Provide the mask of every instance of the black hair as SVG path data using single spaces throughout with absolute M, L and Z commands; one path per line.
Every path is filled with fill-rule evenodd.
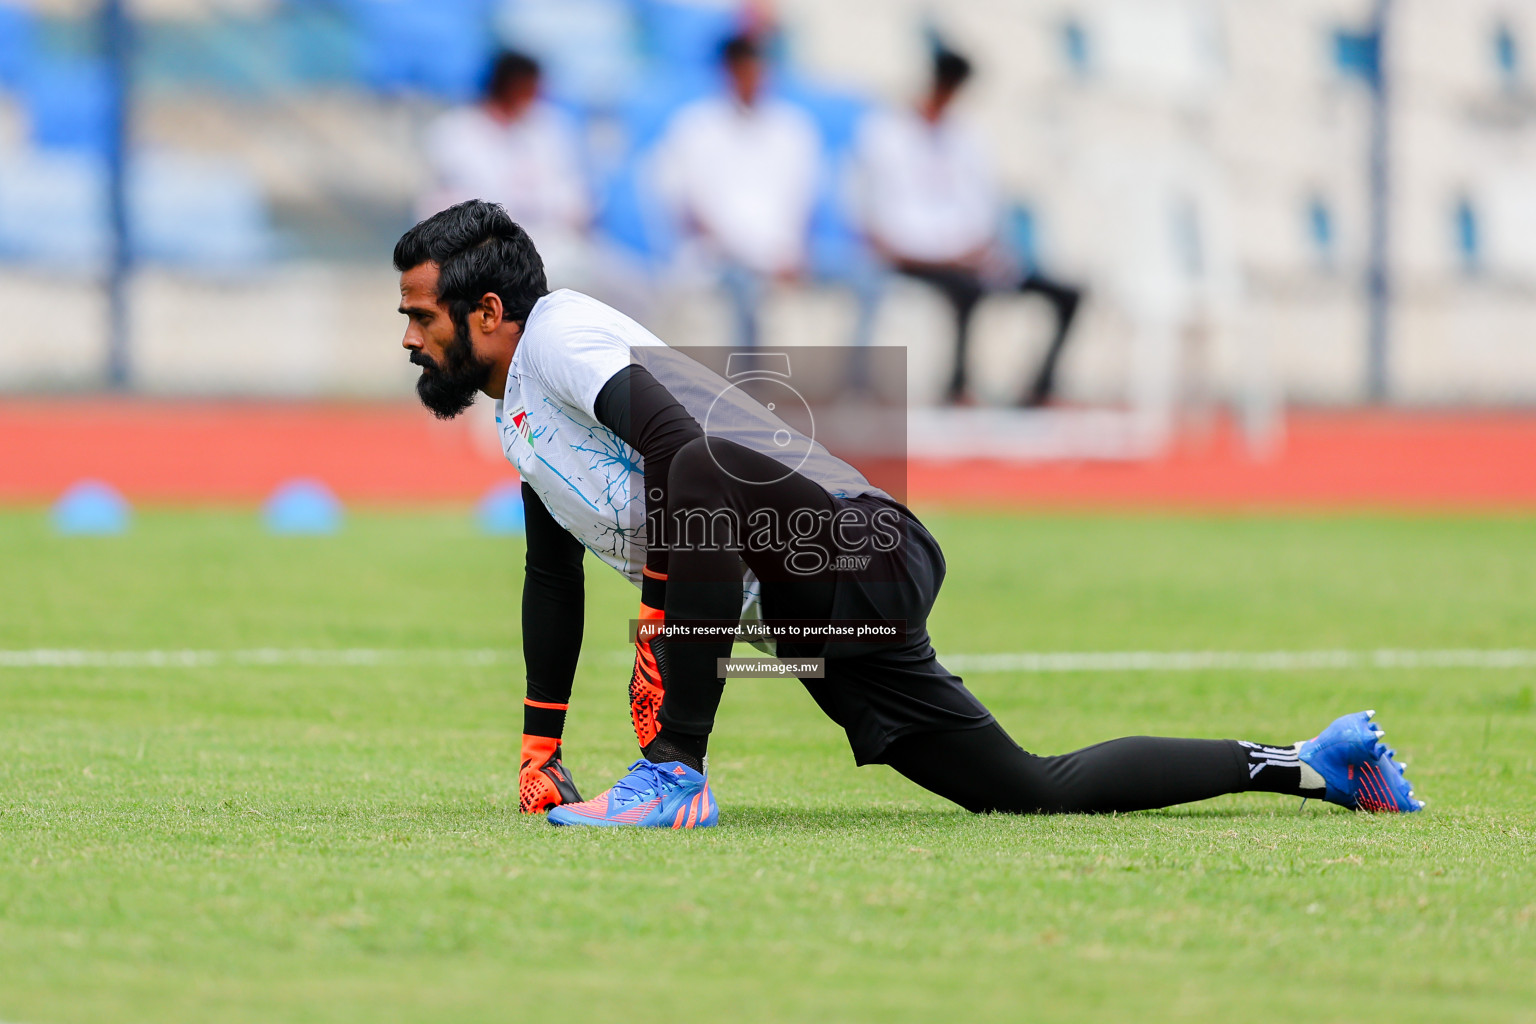
M 762 49 L 756 37 L 750 33 L 742 32 L 729 37 L 722 42 L 719 49 L 721 64 L 731 65 L 743 60 L 756 59 L 762 57 Z
M 418 223 L 399 239 L 393 253 L 394 268 L 401 273 L 431 261 L 439 265 L 438 300 L 446 305 L 455 327 L 463 331 L 469 316 L 486 293 L 495 293 L 502 301 L 505 319 L 524 323 L 536 302 L 549 292 L 543 262 L 526 231 L 513 221 L 500 205 L 480 200 L 469 200 L 442 211 Z
M 933 80 L 935 88 L 947 92 L 952 92 L 964 84 L 972 75 L 973 67 L 970 61 L 962 55 L 945 47 L 939 47 L 933 54 Z
M 502 50 L 495 55 L 487 72 L 483 94 L 488 99 L 494 99 L 502 95 L 506 90 L 515 85 L 540 78 L 542 70 L 537 60 L 527 54 L 510 50 Z

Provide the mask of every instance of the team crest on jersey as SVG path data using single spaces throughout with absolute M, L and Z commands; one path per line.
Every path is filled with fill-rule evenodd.
M 532 446 L 532 427 L 529 421 L 526 410 L 520 406 L 511 412 L 510 419 L 514 428 L 524 441 Z

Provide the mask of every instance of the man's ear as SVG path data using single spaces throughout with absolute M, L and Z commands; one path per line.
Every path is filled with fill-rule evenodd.
M 484 333 L 488 334 L 493 332 L 501 326 L 504 316 L 504 309 L 500 297 L 493 292 L 487 292 L 482 298 L 479 305 L 473 315 L 478 321 L 478 325 Z

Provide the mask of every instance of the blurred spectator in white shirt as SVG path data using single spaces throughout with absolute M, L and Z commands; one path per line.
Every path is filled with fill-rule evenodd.
M 419 219 L 462 201 L 480 199 L 499 203 L 531 236 L 548 266 L 552 283 L 580 273 L 586 258 L 584 238 L 593 212 L 575 128 L 562 113 L 540 98 L 541 68 L 533 58 L 506 50 L 494 59 L 481 102 L 445 112 L 429 129 L 424 144 L 433 182 L 417 203 Z
M 756 345 L 758 308 L 769 281 L 797 279 L 804 271 L 808 230 L 822 172 L 820 139 L 813 122 L 803 111 L 764 94 L 766 67 L 758 42 L 749 35 L 739 35 L 722 45 L 721 58 L 728 82 L 726 94 L 696 101 L 679 111 L 668 127 L 655 155 L 658 189 L 693 243 L 715 265 L 736 309 L 739 345 Z
M 867 119 L 856 142 L 853 206 L 874 250 L 896 270 L 941 290 L 953 308 L 956 324 L 955 361 L 946 397 L 953 403 L 968 399 L 966 366 L 971 318 L 978 303 L 988 291 L 1015 290 L 1044 294 L 1056 310 L 1056 330 L 1039 371 L 1019 402 L 1026 405 L 1044 404 L 1053 389 L 1056 364 L 1082 295 L 1078 289 L 1011 266 L 998 241 L 1003 212 L 990 157 L 982 141 L 952 110 L 953 101 L 973 73 L 968 59 L 943 47 L 935 52 L 931 87 L 913 109 L 881 111 Z

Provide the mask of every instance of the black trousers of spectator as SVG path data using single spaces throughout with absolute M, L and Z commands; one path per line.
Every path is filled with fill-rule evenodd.
M 928 284 L 940 291 L 951 305 L 956 323 L 954 364 L 951 378 L 946 391 L 946 399 L 952 403 L 962 400 L 967 392 L 967 364 L 971 322 L 977 305 L 986 294 L 997 289 L 989 286 L 975 271 L 965 268 L 916 263 L 897 262 L 896 269 L 905 275 Z M 1055 330 L 1040 365 L 1027 389 L 1019 396 L 1018 405 L 1035 408 L 1046 403 L 1054 392 L 1056 369 L 1082 297 L 1080 289 L 1036 273 L 1029 273 L 1015 286 L 1018 293 L 1039 293 L 1051 303 L 1056 317 Z

